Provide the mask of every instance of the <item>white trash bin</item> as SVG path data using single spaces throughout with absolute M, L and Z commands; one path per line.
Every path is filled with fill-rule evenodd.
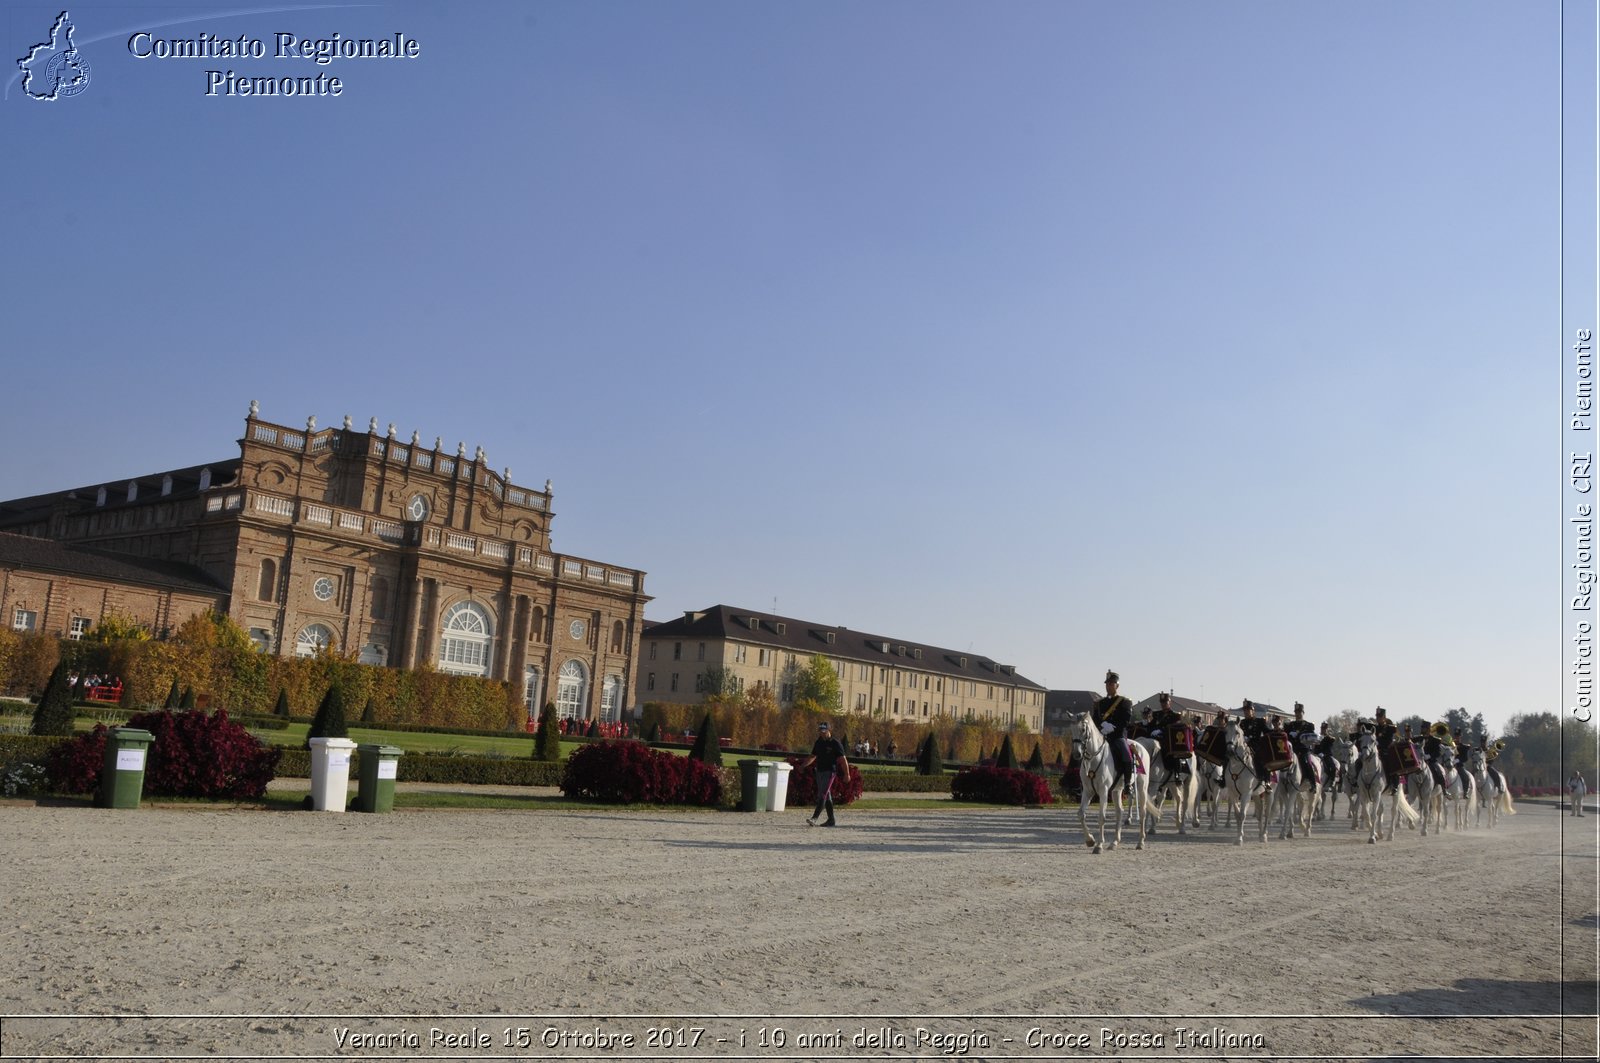
M 784 811 L 786 807 L 787 787 L 792 766 L 783 760 L 778 762 L 766 762 L 769 772 L 767 798 L 767 810 L 772 811 Z
M 313 738 L 308 741 L 311 748 L 311 794 L 314 811 L 342 812 L 346 810 L 351 756 L 356 747 L 355 741 L 342 738 Z

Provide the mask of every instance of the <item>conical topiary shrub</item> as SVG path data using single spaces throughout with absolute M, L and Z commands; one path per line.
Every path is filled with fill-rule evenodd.
M 1020 763 L 1016 755 L 1010 734 L 1006 734 L 995 755 L 995 767 L 1016 770 L 1020 769 Z
M 276 716 L 286 719 L 290 717 L 291 713 L 287 692 L 285 688 L 281 687 L 272 713 Z
M 722 766 L 722 757 L 720 744 L 712 714 L 708 711 L 704 716 L 698 729 L 689 757 L 715 767 Z
M 375 722 L 375 708 L 373 700 L 369 697 L 362 712 L 361 721 L 364 724 L 371 724 Z
M 599 731 L 597 721 L 592 718 L 585 732 L 585 736 L 591 738 L 599 738 Z
M 1041 744 L 1036 741 L 1033 751 L 1025 765 L 1028 771 L 1038 774 L 1043 773 L 1045 766 Z
M 649 728 L 649 731 L 646 737 L 646 741 L 653 744 L 661 742 L 661 729 L 659 721 L 652 721 Z
M 921 775 L 934 776 L 943 774 L 944 770 L 942 759 L 939 754 L 937 738 L 931 731 L 918 750 L 917 765 L 917 773 Z
M 314 716 L 307 735 L 306 748 L 309 748 L 310 738 L 348 738 L 348 729 L 343 689 L 339 683 L 333 683 L 325 694 Z
M 182 694 L 178 707 L 181 710 L 193 710 L 196 706 L 196 697 L 195 693 L 191 687 L 185 687 Z
M 180 687 L 175 675 L 165 701 L 163 707 L 170 710 L 176 709 L 180 706 L 181 698 Z
M 553 702 L 547 702 L 541 712 L 534 745 L 533 759 L 554 762 L 560 760 L 561 740 L 556 709 Z
M 73 734 L 74 713 L 71 688 L 67 680 L 67 665 L 63 662 L 57 664 L 48 678 L 35 709 L 30 729 L 32 734 L 44 736 L 69 736 Z

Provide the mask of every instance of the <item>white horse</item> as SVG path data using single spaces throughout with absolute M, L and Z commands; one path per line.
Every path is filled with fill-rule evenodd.
M 1321 767 L 1315 754 L 1308 758 L 1312 769 L 1308 773 L 1297 756 L 1289 767 L 1279 771 L 1277 785 L 1273 791 L 1274 817 L 1281 816 L 1282 824 L 1280 838 L 1293 839 L 1297 825 L 1302 835 L 1309 836 L 1314 806 L 1320 805 Z
M 1438 795 L 1439 789 L 1430 767 L 1425 764 L 1422 769 L 1409 774 L 1404 781 L 1415 792 L 1416 806 L 1420 813 L 1420 832 L 1423 837 L 1428 836 L 1431 823 L 1434 827 L 1434 833 L 1438 833 L 1443 829 L 1442 824 L 1435 821 L 1443 815 L 1437 811 L 1441 808 Z
M 1351 743 L 1343 739 L 1335 738 L 1332 743 L 1331 756 L 1335 768 L 1330 772 L 1325 771 L 1317 805 L 1317 819 L 1332 820 L 1336 813 L 1337 798 L 1344 790 L 1345 782 L 1354 749 Z
M 1386 780 L 1380 757 L 1376 738 L 1372 733 L 1364 731 L 1357 736 L 1357 758 L 1350 776 L 1354 789 L 1353 816 L 1350 829 L 1355 830 L 1364 815 L 1370 825 L 1368 844 L 1376 844 L 1380 833 L 1381 806 Z M 1389 838 L 1393 838 L 1392 829 Z
M 1222 795 L 1230 804 L 1230 814 L 1234 804 L 1240 809 L 1236 844 L 1243 846 L 1246 811 L 1254 802 L 1260 841 L 1266 844 L 1268 815 L 1267 804 L 1267 782 L 1256 774 L 1250 751 L 1237 719 L 1227 722 L 1224 733 L 1228 759 L 1222 770 Z M 1214 808 L 1212 826 L 1216 827 Z
M 1467 829 L 1470 812 L 1476 803 L 1476 782 L 1473 776 L 1466 771 L 1451 767 L 1448 776 L 1448 782 L 1445 798 L 1450 810 L 1454 828 L 1459 831 Z
M 1122 788 L 1116 782 L 1116 766 L 1110 746 L 1088 713 L 1069 715 L 1066 729 L 1069 736 L 1078 744 L 1080 753 L 1080 790 L 1079 813 L 1085 844 L 1098 854 L 1105 848 L 1115 850 L 1120 843 L 1123 824 Z M 1131 755 L 1136 770 L 1133 779 L 1135 806 L 1141 814 L 1136 847 L 1143 850 L 1145 829 L 1151 814 L 1157 811 L 1148 798 L 1148 756 L 1143 746 L 1132 743 Z M 1092 799 L 1100 804 L 1100 825 L 1098 837 L 1089 832 L 1086 809 Z M 1115 803 L 1115 836 L 1108 839 L 1106 820 L 1113 799 Z
M 1150 765 L 1148 789 L 1156 809 L 1155 822 L 1160 822 L 1162 805 L 1166 797 L 1171 794 L 1175 803 L 1178 834 L 1188 834 L 1189 821 L 1193 818 L 1198 786 L 1195 758 L 1191 753 L 1179 758 L 1179 769 L 1176 773 L 1166 765 L 1167 758 L 1161 754 L 1161 745 L 1153 738 L 1147 736 L 1136 739 L 1136 744 L 1145 749 Z M 1154 822 L 1149 830 L 1154 833 Z
M 1509 794 L 1499 773 L 1489 767 L 1485 750 L 1475 749 L 1468 755 L 1467 768 L 1474 778 L 1478 795 L 1477 824 L 1481 826 L 1486 813 L 1489 829 L 1496 827 L 1499 814 L 1515 815 L 1515 811 Z

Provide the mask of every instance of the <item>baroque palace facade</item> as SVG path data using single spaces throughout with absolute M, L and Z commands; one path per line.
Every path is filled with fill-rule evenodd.
M 643 635 L 636 701 L 699 704 L 706 675 L 717 668 L 737 692 L 762 684 L 770 688 L 781 708 L 793 704 L 795 677 L 818 653 L 827 659 L 839 677 L 843 711 L 872 715 L 893 722 L 929 721 L 935 718 L 986 719 L 1004 728 L 1020 723 L 1039 734 L 1043 725 L 1047 689 L 990 658 L 783 616 L 720 605 L 665 622 L 646 625 Z
M 645 603 L 644 572 L 551 551 L 552 490 L 522 487 L 489 468 L 481 447 L 470 459 L 460 444 L 454 453 L 396 438 L 393 424 L 381 434 L 374 418 L 365 432 L 350 426 L 318 430 L 312 417 L 302 430 L 262 421 L 252 401 L 238 458 L 0 503 L 0 531 L 54 541 L 75 550 L 180 563 L 214 580 L 227 611 L 267 653 L 309 655 L 328 650 L 355 654 L 364 664 L 422 666 L 516 684 L 531 712 L 550 699 L 565 718 L 617 721 L 634 686 Z M 6 602 L 7 620 L 26 615 L 31 629 L 70 638 L 100 619 L 72 569 L 80 565 L 56 565 L 56 587 L 32 583 L 35 602 Z M 159 634 L 185 620 L 136 615 Z

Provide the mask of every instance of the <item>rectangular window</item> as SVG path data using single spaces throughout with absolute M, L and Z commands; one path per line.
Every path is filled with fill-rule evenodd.
M 657 643 L 651 642 L 649 647 L 648 660 L 656 660 Z
M 678 691 L 679 673 L 675 672 L 670 674 L 670 682 L 669 689 L 672 693 Z
M 741 664 L 746 663 L 748 647 L 742 644 L 736 644 L 734 648 L 734 662 Z
M 656 688 L 656 676 L 654 672 L 649 672 L 647 675 L 647 683 L 646 687 L 647 691 L 654 691 Z
M 856 697 L 856 711 L 861 712 L 866 711 L 867 705 L 867 695 L 864 693 L 858 693 Z
M 761 666 L 768 666 L 772 661 L 772 651 L 766 648 L 760 648 L 758 651 L 758 664 Z
M 704 661 L 706 654 L 706 645 L 703 641 L 697 644 L 697 661 Z
M 781 687 L 780 700 L 787 703 L 792 701 L 794 696 L 794 683 L 784 683 Z
M 13 629 L 22 632 L 34 632 L 37 624 L 37 612 L 17 607 L 14 612 Z
M 673 660 L 680 660 L 682 655 L 682 642 L 675 642 L 673 650 Z
M 70 620 L 68 636 L 70 640 L 79 641 L 83 639 L 88 632 L 92 621 L 87 617 L 74 617 Z

